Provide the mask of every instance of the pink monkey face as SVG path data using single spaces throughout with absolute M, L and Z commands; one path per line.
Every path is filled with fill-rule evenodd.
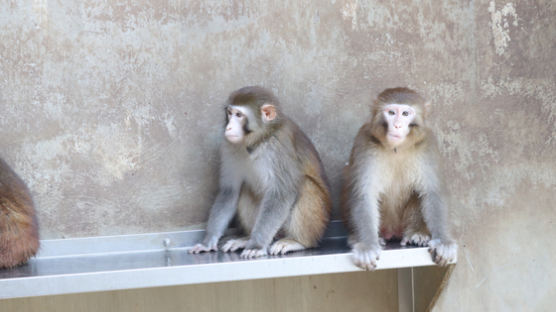
M 387 137 L 387 141 L 394 147 L 398 146 L 404 142 L 410 130 L 410 126 L 413 121 L 415 117 L 415 110 L 411 106 L 403 104 L 389 104 L 385 106 L 383 111 L 384 117 L 388 125 Z
M 227 108 L 227 118 L 228 122 L 225 129 L 225 137 L 230 143 L 237 144 L 242 142 L 244 138 L 247 119 L 245 112 L 240 108 L 231 106 Z

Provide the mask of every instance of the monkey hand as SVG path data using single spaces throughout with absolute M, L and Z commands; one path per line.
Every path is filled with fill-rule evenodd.
M 188 252 L 192 254 L 196 254 L 200 253 L 205 252 L 217 251 L 218 249 L 217 244 L 218 246 L 218 239 L 211 239 L 207 241 L 209 242 L 205 242 L 194 245 Z
M 428 242 L 429 248 L 429 252 L 430 252 L 434 262 L 438 264 L 443 266 L 449 264 L 453 262 L 457 259 L 457 244 L 454 242 L 443 242 L 439 239 L 434 239 Z
M 245 247 L 240 256 L 242 258 L 249 259 L 261 257 L 268 255 L 267 247 L 261 246 L 260 247 L 257 243 L 250 241 L 249 240 L 245 246 Z
M 224 252 L 235 252 L 236 250 L 243 249 L 247 245 L 248 239 L 247 237 L 241 237 L 243 238 L 229 239 L 220 249 Z
M 381 250 L 379 246 L 374 248 L 368 247 L 361 243 L 356 243 L 353 248 L 353 253 L 352 257 L 354 264 L 363 269 L 368 270 L 375 270 L 377 266 L 377 262 L 379 259 Z
M 418 246 L 427 246 L 430 240 L 430 235 L 429 235 L 425 233 L 406 233 L 400 243 L 401 246 L 411 245 Z
M 266 248 L 263 248 L 259 249 L 244 249 L 241 254 L 240 257 L 242 258 L 249 259 L 261 257 L 268 255 L 267 249 Z

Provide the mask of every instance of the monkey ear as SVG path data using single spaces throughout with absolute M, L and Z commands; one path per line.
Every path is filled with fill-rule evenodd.
M 261 113 L 263 118 L 265 122 L 271 121 L 275 119 L 277 115 L 276 107 L 274 105 L 270 104 L 264 104 L 261 108 Z

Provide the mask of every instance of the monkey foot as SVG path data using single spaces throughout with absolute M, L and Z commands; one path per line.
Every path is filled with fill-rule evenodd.
M 422 246 L 427 246 L 430 240 L 430 235 L 421 233 L 416 233 L 412 234 L 406 234 L 400 242 L 401 246 L 411 245 Z
M 293 251 L 298 251 L 307 248 L 300 243 L 292 239 L 281 239 L 277 241 L 270 247 L 270 254 L 273 255 L 277 255 L 281 254 L 282 255 L 288 252 Z
M 248 237 L 241 237 L 243 238 L 232 239 L 228 240 L 220 249 L 224 252 L 234 252 L 239 249 L 243 249 L 247 245 L 248 239 Z
M 457 256 L 457 244 L 452 242 L 448 243 L 443 243 L 438 239 L 434 239 L 428 242 L 429 248 L 429 252 L 430 252 L 434 262 L 440 265 L 446 265 L 456 260 Z
M 203 244 L 197 244 L 187 251 L 192 254 L 196 254 L 200 253 L 205 252 L 217 251 L 217 246 L 216 244 L 208 246 L 207 246 Z
M 266 248 L 262 249 L 246 249 L 241 253 L 240 257 L 245 259 L 249 259 L 261 257 L 268 255 Z
M 379 260 L 381 251 L 380 248 L 371 248 L 363 247 L 361 243 L 354 244 L 352 259 L 353 257 L 354 264 L 363 269 L 368 270 L 375 270 L 377 266 L 377 261 Z

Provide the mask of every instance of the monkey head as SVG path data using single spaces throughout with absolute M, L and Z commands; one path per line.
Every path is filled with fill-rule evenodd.
M 260 87 L 253 86 L 242 88 L 232 93 L 229 98 L 226 105 L 226 125 L 224 134 L 227 141 L 233 144 L 244 144 L 248 146 L 255 143 L 271 131 L 280 121 L 277 105 L 277 100 L 269 91 Z
M 395 148 L 405 145 L 412 145 L 416 143 L 424 137 L 424 113 L 429 104 L 421 96 L 411 89 L 403 88 L 394 88 L 384 90 L 378 97 L 373 108 L 373 135 L 380 140 L 383 145 Z

